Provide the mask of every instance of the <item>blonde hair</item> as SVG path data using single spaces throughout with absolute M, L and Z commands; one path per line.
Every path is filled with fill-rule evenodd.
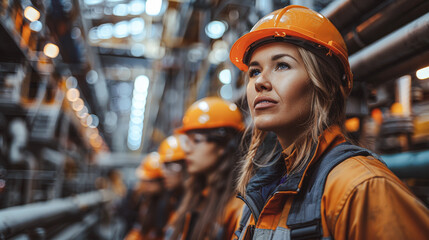
M 289 174 L 293 174 L 302 170 L 310 159 L 311 150 L 315 143 L 317 143 L 319 137 L 325 129 L 332 125 L 339 125 L 344 132 L 343 128 L 345 115 L 345 103 L 347 94 L 343 86 L 340 65 L 336 66 L 329 62 L 324 57 L 320 57 L 307 50 L 298 46 L 298 50 L 310 79 L 310 85 L 312 89 L 312 101 L 310 115 L 306 122 L 303 123 L 305 131 L 298 137 L 294 143 L 296 151 L 295 160 L 292 165 Z M 240 194 L 244 196 L 247 184 L 255 173 L 255 165 L 259 165 L 260 163 L 255 162 L 255 156 L 259 147 L 265 139 L 266 132 L 253 127 L 252 135 L 247 154 L 245 155 L 239 177 L 237 183 L 237 189 Z

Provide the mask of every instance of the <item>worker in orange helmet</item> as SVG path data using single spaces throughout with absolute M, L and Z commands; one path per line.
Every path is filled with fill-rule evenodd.
M 181 201 L 183 196 L 184 186 L 184 182 L 187 174 L 186 171 L 185 157 L 185 153 L 181 145 L 181 140 L 179 140 L 185 136 L 182 135 L 172 135 L 163 140 L 160 145 L 158 151 L 160 155 L 160 160 L 162 164 L 162 168 L 164 177 L 164 184 L 166 192 L 164 197 L 165 205 L 164 213 L 165 213 L 167 220 L 174 216 Z
M 162 166 L 164 177 L 164 184 L 167 190 L 182 190 L 183 182 L 186 172 L 185 157 L 185 153 L 181 145 L 180 141 L 181 135 L 172 135 L 167 138 L 161 142 L 158 152 L 160 155 L 160 159 Z
M 133 196 L 134 202 L 136 205 L 135 210 L 137 213 L 137 219 L 135 219 L 133 227 L 125 237 L 126 240 L 157 240 L 163 238 L 163 228 L 165 224 L 164 217 L 158 214 L 164 210 L 160 200 L 164 191 L 163 180 L 163 175 L 161 167 L 160 156 L 157 152 L 152 152 L 145 157 L 138 168 L 136 170 L 136 175 L 139 181 L 136 185 Z
M 235 178 L 238 174 L 235 170 L 239 159 L 239 144 L 244 126 L 242 116 L 238 108 L 235 104 L 216 97 L 206 97 L 192 104 L 185 113 L 182 127 L 176 131 L 184 134 L 183 145 L 189 177 L 185 185 L 185 195 L 175 217 L 172 221 L 166 233 L 166 239 L 190 239 L 194 240 L 201 239 L 230 239 L 233 235 L 241 209 L 243 205 L 239 199 L 235 198 Z
M 253 131 L 252 138 L 238 182 L 240 197 L 246 203 L 236 236 L 240 239 L 415 239 L 427 239 L 429 235 L 429 211 L 387 167 L 377 156 L 368 150 L 349 143 L 344 134 L 345 103 L 353 85 L 346 46 L 340 33 L 328 19 L 320 14 L 303 6 L 291 5 L 275 11 L 260 19 L 250 31 L 235 42 L 231 49 L 230 59 L 238 68 L 246 73 L 247 83 L 246 93 L 249 110 L 253 121 Z M 272 162 L 254 162 L 255 155 L 267 132 L 274 132 L 283 150 Z

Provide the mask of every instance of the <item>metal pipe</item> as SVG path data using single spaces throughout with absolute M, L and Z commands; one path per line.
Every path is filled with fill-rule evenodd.
M 379 12 L 376 13 L 353 29 L 353 30 L 344 35 L 344 39 L 350 55 L 351 54 L 368 45 L 400 27 L 406 24 L 428 12 L 429 12 L 429 1 L 419 0 L 415 0 L 411 1 L 407 0 L 397 0 L 387 6 Z
M 387 66 L 381 70 L 374 73 L 364 78 L 364 80 L 368 83 L 374 86 L 378 85 L 388 80 L 397 78 L 405 74 L 411 74 L 409 72 L 429 65 L 429 45 L 428 48 L 419 54 L 409 58 L 405 61 L 403 61 Z
M 81 213 L 87 210 L 109 201 L 113 199 L 113 195 L 110 191 L 101 190 L 82 194 L 72 197 L 61 199 L 56 199 L 44 202 L 34 203 L 21 206 L 17 206 L 5 209 L 0 211 L 0 240 L 2 236 L 7 237 L 12 236 L 26 229 L 44 226 L 53 222 L 69 216 Z
M 429 151 L 423 151 L 419 152 L 409 152 L 396 154 L 384 155 L 380 156 L 386 163 L 390 170 L 395 173 L 398 177 L 403 178 L 425 178 L 425 179 L 429 178 L 428 172 L 429 168 Z
M 403 60 L 418 54 L 429 46 L 429 12 L 421 17 L 405 26 L 381 39 L 353 55 L 349 59 L 350 65 L 354 74 L 354 79 L 362 79 L 375 72 L 400 60 Z
M 53 237 L 52 240 L 59 240 L 78 239 L 82 239 L 82 235 L 89 231 L 87 230 L 89 229 L 95 225 L 98 220 L 98 214 L 94 213 L 92 214 L 88 214 L 83 220 L 72 225 L 68 227 L 64 230 L 58 234 Z
M 341 31 L 345 27 L 366 13 L 371 9 L 385 1 L 363 0 L 336 0 L 331 3 L 321 11 L 321 14 L 325 16 Z

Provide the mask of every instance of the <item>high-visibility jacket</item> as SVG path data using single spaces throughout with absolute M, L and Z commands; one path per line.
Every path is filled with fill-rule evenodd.
M 224 211 L 223 217 L 221 221 L 217 221 L 213 220 L 213 229 L 215 229 L 215 234 L 216 238 L 210 240 L 219 240 L 230 239 L 234 236 L 234 232 L 238 227 L 238 222 L 240 215 L 241 210 L 243 206 L 243 202 L 238 198 L 232 197 L 225 206 Z M 186 216 L 185 223 L 179 240 L 189 240 L 196 222 L 197 222 L 200 214 L 197 212 L 192 213 L 187 213 L 187 218 Z M 169 240 L 174 240 L 170 237 L 174 231 L 173 227 L 171 225 L 167 227 L 164 239 Z M 170 220 L 170 224 L 175 221 L 176 215 Z M 207 196 L 207 193 L 203 194 Z M 208 237 L 204 239 L 209 239 Z
M 429 235 L 429 211 L 391 171 L 383 163 L 370 155 L 358 156 L 348 158 L 332 168 L 327 176 L 320 203 L 320 226 L 323 239 L 426 239 Z M 311 159 L 305 169 L 298 175 L 287 176 L 287 167 L 294 156 L 294 153 L 272 165 L 260 169 L 249 183 L 244 200 L 251 213 L 243 228 L 238 231 L 239 239 L 291 239 L 291 227 L 288 222 L 294 200 L 299 201 L 306 192 L 312 187 L 311 176 L 312 168 L 335 147 L 345 142 L 345 138 L 341 133 L 339 127 L 335 126 L 326 130 L 319 140 L 311 155 Z M 296 184 L 295 189 L 289 189 L 283 185 L 290 183 L 288 177 L 295 179 Z M 309 214 L 304 207 L 300 215 L 305 216 Z

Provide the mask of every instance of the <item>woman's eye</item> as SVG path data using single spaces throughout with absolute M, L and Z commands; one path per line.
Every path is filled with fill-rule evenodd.
M 282 62 L 281 62 L 277 64 L 276 69 L 276 70 L 280 70 L 289 69 L 290 67 L 290 65 L 286 63 Z
M 257 69 L 252 69 L 250 70 L 249 71 L 249 77 L 251 78 L 260 74 L 260 71 Z

